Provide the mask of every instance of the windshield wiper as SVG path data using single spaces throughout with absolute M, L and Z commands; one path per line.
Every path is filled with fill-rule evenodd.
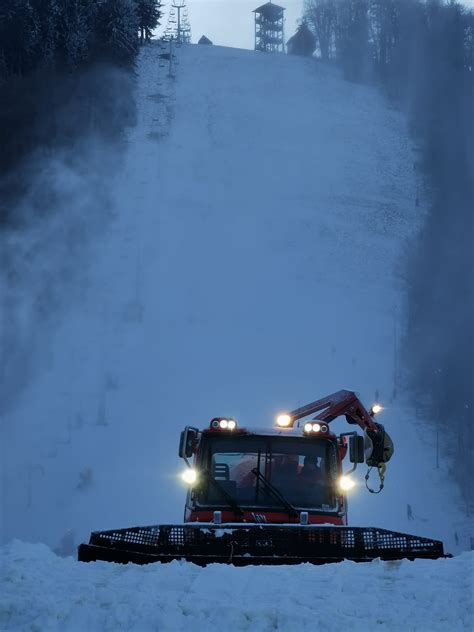
M 224 497 L 228 504 L 238 516 L 243 516 L 244 512 L 235 500 L 232 495 L 227 492 L 221 485 L 219 482 L 212 477 L 209 471 L 204 471 L 204 478 L 212 484 L 221 494 Z
M 252 473 L 256 476 L 257 480 L 261 481 L 268 490 L 288 511 L 289 515 L 295 516 L 299 515 L 296 509 L 282 494 L 257 468 L 252 469 Z

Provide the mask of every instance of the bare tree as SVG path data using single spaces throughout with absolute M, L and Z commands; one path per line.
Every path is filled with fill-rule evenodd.
M 387 67 L 392 62 L 392 53 L 396 43 L 398 27 L 398 15 L 395 0 L 371 0 L 369 4 L 370 28 L 370 36 L 376 67 L 381 76 L 385 75 Z
M 336 7 L 335 24 L 334 28 L 335 36 L 335 54 L 338 60 L 342 64 L 346 77 L 352 80 L 365 80 L 370 73 L 369 42 L 368 0 L 338 0 Z
M 305 16 L 315 35 L 322 60 L 327 61 L 331 58 L 334 48 L 334 32 L 336 13 L 336 5 L 335 0 L 305 0 Z

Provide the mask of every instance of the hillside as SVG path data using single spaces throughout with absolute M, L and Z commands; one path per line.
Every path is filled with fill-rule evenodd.
M 73 530 L 68 542 L 84 540 L 92 529 L 181 520 L 184 490 L 177 476 L 181 466 L 176 455 L 180 429 L 187 424 L 204 426 L 213 415 L 230 414 L 249 426 L 271 424 L 276 411 L 295 407 L 340 388 L 356 389 L 369 404 L 377 392 L 387 407 L 381 420 L 389 429 L 397 446 L 383 495 L 371 497 L 360 484 L 351 502 L 351 523 L 381 526 L 441 538 L 453 553 L 467 547 L 468 533 L 458 494 L 443 463 L 435 470 L 435 441 L 395 387 L 396 350 L 403 326 L 404 308 L 399 273 L 405 241 L 419 222 L 413 156 L 403 119 L 373 89 L 344 82 L 335 71 L 308 60 L 268 56 L 233 49 L 191 46 L 179 50 L 175 81 L 168 79 L 155 44 L 142 51 L 137 82 L 138 122 L 126 141 L 123 170 L 108 177 L 115 215 L 105 231 L 76 264 L 82 269 L 81 285 L 70 287 L 70 301 L 54 332 L 41 342 L 36 370 L 26 393 L 7 412 L 1 426 L 3 511 L 2 539 L 18 538 L 57 547 L 65 532 Z

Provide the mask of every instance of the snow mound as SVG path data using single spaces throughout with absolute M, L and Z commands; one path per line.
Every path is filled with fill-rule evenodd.
M 1 549 L 0 626 L 1 631 L 25 630 L 72 631 L 128 631 L 249 630 L 263 632 L 272 630 L 325 631 L 355 630 L 426 631 L 460 631 L 473 629 L 472 585 L 474 552 L 467 552 L 452 559 L 370 563 L 358 564 L 351 562 L 321 566 L 256 567 L 236 568 L 224 565 L 213 565 L 203 568 L 187 563 L 154 564 L 146 567 L 116 565 L 103 562 L 81 564 L 70 558 L 59 558 L 44 545 L 33 545 L 15 541 Z

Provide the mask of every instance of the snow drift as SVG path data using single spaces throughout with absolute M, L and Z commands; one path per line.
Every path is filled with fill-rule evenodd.
M 301 565 L 296 567 L 256 567 L 236 568 L 224 565 L 213 565 L 203 568 L 187 563 L 155 564 L 143 567 L 102 563 L 81 564 L 70 558 L 57 558 L 45 545 L 30 545 L 14 542 L 2 549 L 1 565 L 0 628 L 7 631 L 24 630 L 114 632 L 118 630 L 176 632 L 223 630 L 269 632 L 274 630 L 325 631 L 355 630 L 457 632 L 473 630 L 472 577 L 474 553 L 465 553 L 451 560 L 356 563 L 350 562 L 324 566 Z

